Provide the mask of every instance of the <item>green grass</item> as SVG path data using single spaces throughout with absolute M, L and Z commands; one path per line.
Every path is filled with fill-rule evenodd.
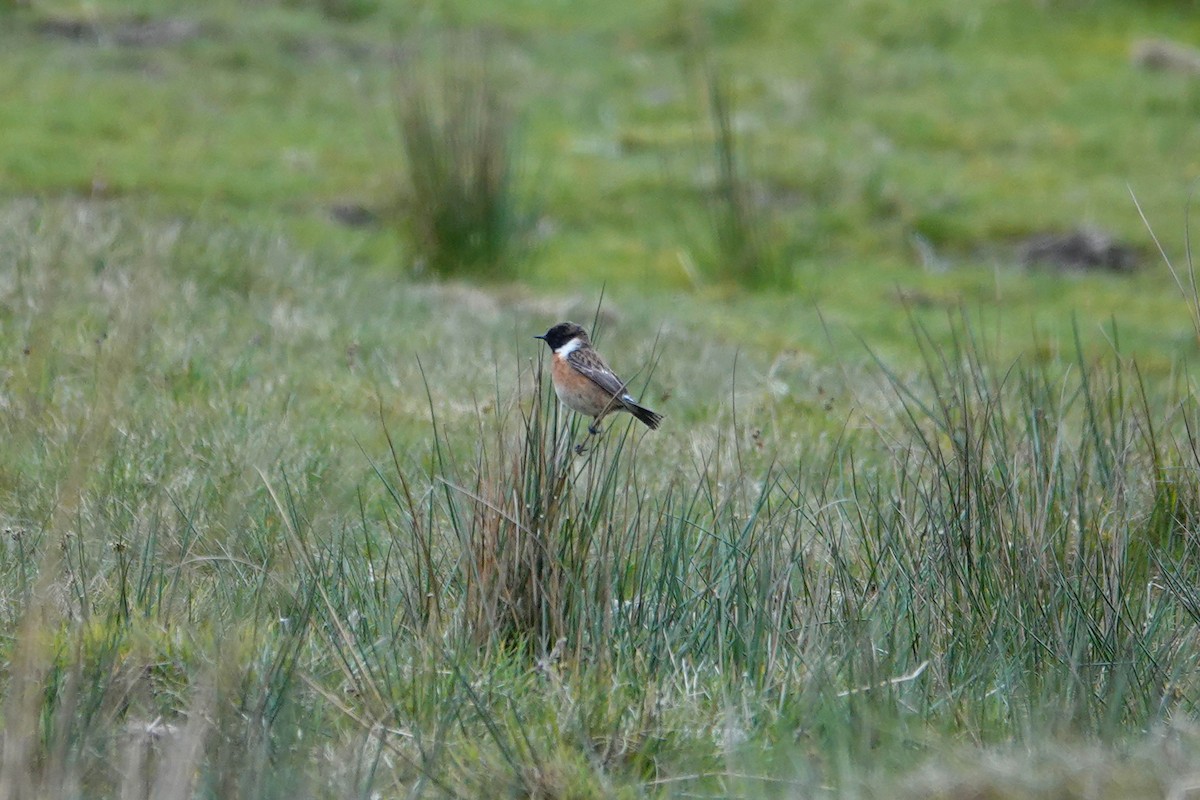
M 647 364 L 634 385 L 671 415 L 655 434 L 618 420 L 580 456 L 585 426 L 550 403 L 527 322 L 548 301 L 530 293 L 402 283 L 368 273 L 328 280 L 327 266 L 255 231 L 148 226 L 119 210 L 69 202 L 9 206 L 4 220 L 6 257 L 4 418 L 6 735 L 33 748 L 6 747 L 8 791 L 145 797 L 143 783 L 174 795 L 343 796 L 348 793 L 539 796 L 848 793 L 976 786 L 1019 794 L 1031 779 L 1058 797 L 1093 779 L 1112 796 L 1155 792 L 1184 777 L 1170 748 L 1194 753 L 1194 561 L 1196 396 L 1181 376 L 1148 376 L 1118 350 L 1082 355 L 1073 347 L 1012 363 L 994 353 L 975 322 L 949 320 L 948 334 L 910 328 L 908 339 L 927 359 L 919 370 L 780 353 L 772 363 L 700 329 L 667 328 L 657 345 L 630 336 L 659 305 L 626 300 L 630 322 L 602 324 L 600 345 L 626 365 Z M 1104 751 L 1108 770 L 1086 779 L 1077 762 Z M 1064 754 L 1055 762 L 1021 758 L 1021 748 Z M 970 768 L 964 738 L 991 755 Z
M 708 14 L 736 108 L 745 161 L 792 235 L 784 242 L 800 261 L 912 264 L 911 235 L 920 234 L 952 259 L 998 247 L 1025 233 L 1090 221 L 1147 244 L 1141 225 L 1129 213 L 1127 183 L 1137 190 L 1151 218 L 1174 231 L 1196 165 L 1185 160 L 1194 148 L 1195 89 L 1185 77 L 1135 70 L 1127 50 L 1139 35 L 1187 37 L 1192 20 L 1168 7 L 1092 2 L 1066 8 L 1000 2 L 969 8 L 928 1 L 919 5 L 835 4 L 810 11 L 779 5 L 716 4 Z M 155 206 L 284 221 L 308 243 L 338 241 L 379 260 L 400 247 L 391 232 L 347 236 L 328 220 L 327 204 L 348 198 L 379 207 L 390 200 L 404 167 L 395 133 L 397 69 L 392 50 L 407 39 L 426 40 L 439 17 L 386 8 L 353 23 L 327 19 L 313 6 L 179 6 L 175 13 L 207 23 L 201 36 L 180 45 L 136 49 L 47 41 L 35 32 L 38 18 L 80 12 L 50 2 L 6 13 L 3 59 L 9 85 L 0 176 L 10 192 L 88 192 L 98 180 L 112 194 L 151 199 Z M 689 279 L 678 263 L 680 215 L 704 219 L 698 181 L 712 134 L 701 110 L 704 94 L 684 69 L 686 15 L 678 9 L 592 11 L 463 5 L 445 13 L 452 24 L 492 26 L 512 63 L 513 101 L 524 116 L 522 140 L 552 234 L 539 249 L 533 273 L 561 281 L 569 272 L 679 286 Z M 141 7 L 111 2 L 93 13 L 117 19 Z M 175 7 L 155 3 L 145 9 L 162 16 Z
M 1013 266 L 1012 240 L 1030 232 L 1095 222 L 1152 250 L 1129 186 L 1181 270 L 1197 88 L 1182 77 L 1132 69 L 1127 46 L 1139 35 L 1196 38 L 1187 4 L 873 2 L 826 4 L 459 4 L 419 10 L 393 3 L 45 3 L 0 8 L 0 498 L 0 797 L 698 797 L 1161 797 L 1195 783 L 1197 518 L 1196 319 L 1159 258 L 1135 275 L 1057 275 Z M 332 203 L 391 209 L 403 177 L 396 50 L 444 30 L 482 30 L 494 38 L 527 161 L 516 178 L 543 216 L 509 270 L 524 282 L 433 282 L 412 274 L 418 248 L 403 227 L 344 228 L 331 220 Z M 788 280 L 745 289 L 698 267 L 712 238 L 713 138 L 704 86 L 688 63 L 688 25 L 704 25 L 732 101 L 726 150 L 737 148 L 741 201 L 783 257 Z M 659 432 L 617 418 L 596 441 L 552 400 L 535 335 L 562 318 L 585 323 L 638 396 L 667 416 Z M 198 38 L 154 48 L 53 40 L 37 32 L 47 18 L 124 19 L 173 14 L 202 21 Z

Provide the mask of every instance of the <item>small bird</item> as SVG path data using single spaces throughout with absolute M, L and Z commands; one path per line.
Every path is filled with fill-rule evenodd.
M 563 322 L 551 327 L 545 334 L 534 337 L 544 340 L 553 351 L 551 375 L 556 394 L 561 402 L 577 412 L 595 418 L 588 431 L 593 434 L 600 432 L 598 426 L 603 417 L 612 412 L 627 411 L 652 429 L 657 429 L 662 419 L 661 415 L 637 403 L 626 390 L 626 384 L 617 377 L 597 351 L 592 348 L 586 332 L 581 326 L 571 322 Z

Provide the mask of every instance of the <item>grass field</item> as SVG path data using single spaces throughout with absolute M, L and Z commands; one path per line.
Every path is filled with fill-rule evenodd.
M 412 5 L 388 0 L 232 3 L 0 1 L 0 749 L 0 798 L 349 797 L 1190 797 L 1198 794 L 1200 411 L 1193 379 L 1200 308 L 1190 297 L 1185 215 L 1199 163 L 1200 77 L 1136 66 L 1130 50 L 1145 37 L 1200 42 L 1200 18 L 1191 2 L 528 3 Z M 481 64 L 514 124 L 496 219 L 513 246 L 468 268 L 429 251 L 412 191 L 412 89 L 463 63 Z M 587 325 L 637 395 L 667 418 L 656 433 L 619 418 L 596 439 L 552 401 L 537 333 L 566 317 Z M 1101 227 L 1140 256 L 1133 273 L 1023 267 L 1021 241 L 1082 226 Z M 750 241 L 761 274 L 728 268 Z M 1138 204 L 1176 270 L 1158 252 Z

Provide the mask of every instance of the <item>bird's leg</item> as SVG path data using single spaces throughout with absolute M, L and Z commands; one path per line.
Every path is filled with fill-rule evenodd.
M 589 437 L 597 435 L 600 430 L 598 426 L 598 420 L 594 419 L 592 423 L 588 426 Z M 576 454 L 581 456 L 590 449 L 586 447 L 584 442 L 576 443 L 574 450 Z

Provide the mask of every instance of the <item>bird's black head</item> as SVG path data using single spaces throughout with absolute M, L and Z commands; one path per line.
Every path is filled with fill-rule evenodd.
M 580 338 L 587 343 L 587 334 L 581 326 L 571 322 L 562 322 L 550 328 L 544 335 L 534 337 L 544 340 L 550 346 L 552 350 L 556 350 L 563 345 L 575 338 Z

